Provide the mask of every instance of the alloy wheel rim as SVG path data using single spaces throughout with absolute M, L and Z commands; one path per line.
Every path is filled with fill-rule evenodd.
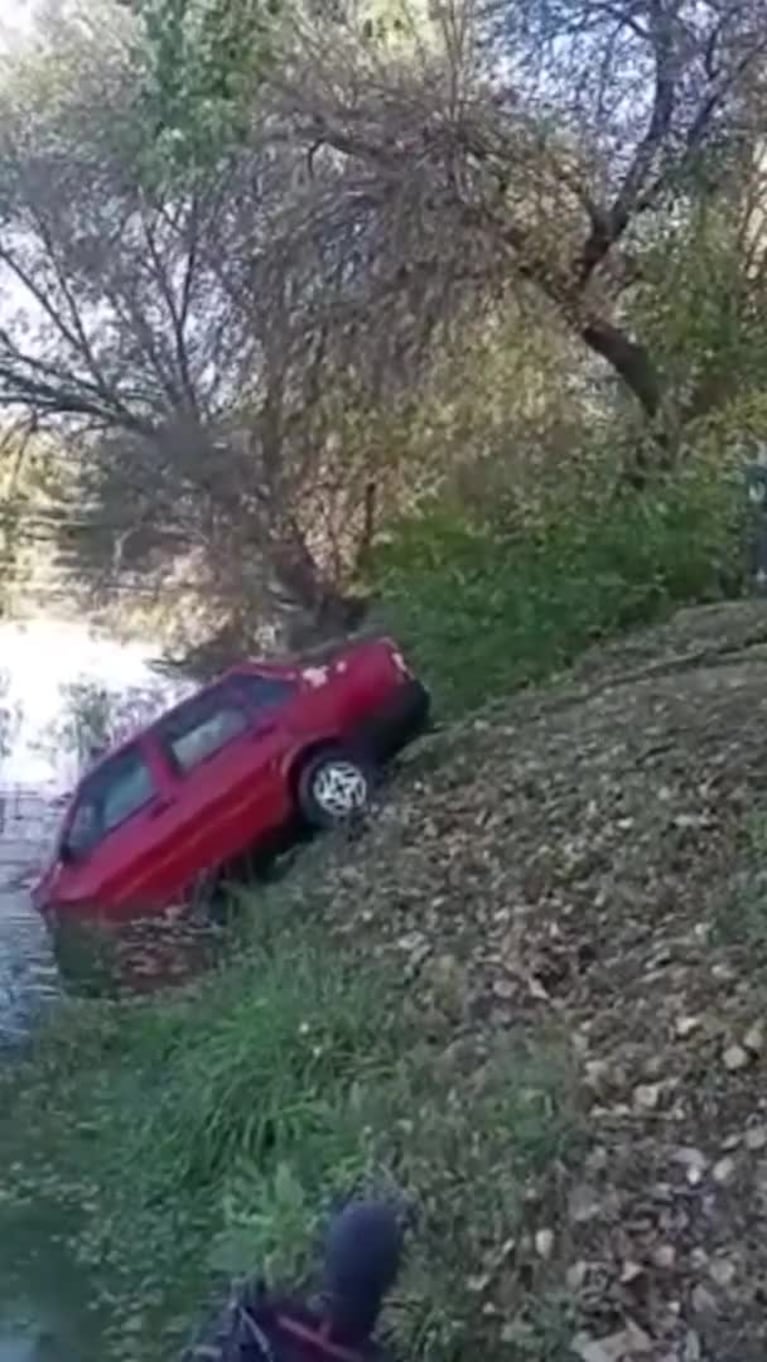
M 368 798 L 368 784 L 363 772 L 351 762 L 338 760 L 326 763 L 317 772 L 312 783 L 312 795 L 322 812 L 335 820 L 342 821 L 365 808 Z

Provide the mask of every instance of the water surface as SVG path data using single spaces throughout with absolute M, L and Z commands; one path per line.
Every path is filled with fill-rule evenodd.
M 17 1048 L 60 989 L 46 931 L 30 904 L 29 889 L 47 857 L 65 798 L 95 750 L 121 740 L 173 700 L 184 687 L 165 678 L 151 665 L 160 649 L 150 643 L 127 646 L 77 624 L 40 619 L 26 623 L 0 622 L 0 1063 L 13 1063 Z M 10 1223 L 6 1217 L 0 1240 L 0 1362 L 101 1362 L 100 1323 L 92 1308 L 93 1292 L 69 1252 L 64 1226 L 41 1207 L 24 1207 Z

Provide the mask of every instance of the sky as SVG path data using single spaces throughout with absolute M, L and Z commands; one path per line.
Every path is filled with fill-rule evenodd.
M 0 51 L 8 49 L 19 38 L 28 35 L 32 28 L 35 15 L 43 6 L 46 0 L 0 0 Z
M 15 37 L 22 35 L 29 31 L 31 25 L 33 8 L 36 8 L 37 0 L 0 0 L 0 51 L 8 48 Z
M 2 7 L 2 23 L 10 29 L 18 28 L 22 29 L 29 25 L 33 8 L 36 8 L 36 0 L 3 0 Z

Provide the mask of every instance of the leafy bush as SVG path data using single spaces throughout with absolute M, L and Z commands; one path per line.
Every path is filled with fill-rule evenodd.
M 659 617 L 681 602 L 708 601 L 739 590 L 742 570 L 738 531 L 738 481 L 696 464 L 683 473 L 657 481 L 643 493 L 594 496 L 593 487 L 578 490 L 571 501 L 557 501 L 531 520 L 505 521 L 499 515 L 468 519 L 461 511 L 431 510 L 401 524 L 388 543 L 377 551 L 377 581 L 387 622 L 402 638 L 437 692 L 443 711 L 454 714 L 510 689 L 541 680 L 567 666 L 580 651 L 599 639 Z

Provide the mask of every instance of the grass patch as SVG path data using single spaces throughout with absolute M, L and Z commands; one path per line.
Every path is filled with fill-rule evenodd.
M 732 892 L 719 903 L 713 921 L 713 939 L 715 944 L 757 949 L 767 947 L 767 821 L 767 814 L 757 810 L 745 823 L 742 830 L 742 866 L 735 878 Z
M 597 490 L 579 491 L 565 507 L 558 503 L 526 520 L 491 516 L 469 520 L 464 512 L 431 511 L 401 525 L 389 543 L 379 550 L 376 567 L 384 614 L 433 685 L 443 713 L 460 713 L 491 698 L 546 678 L 570 665 L 579 653 L 598 640 L 664 617 L 681 603 L 714 600 L 738 590 L 743 575 L 738 490 L 736 483 L 695 468 L 655 484 L 642 495 L 608 496 Z
M 714 942 L 726 946 L 764 946 L 767 942 L 767 872 L 754 870 L 741 876 L 733 894 L 725 904 L 719 906 L 714 922 Z
M 132 1358 L 165 1359 L 219 1277 L 265 1268 L 277 1279 L 310 1273 L 317 1230 L 336 1198 L 355 1189 L 399 1189 L 415 1200 L 421 1218 L 407 1276 L 391 1318 L 405 1355 L 439 1359 L 476 1356 L 477 1348 L 494 1350 L 510 1320 L 531 1339 L 554 1339 L 564 1307 L 549 1299 L 533 1251 L 522 1250 L 531 1188 L 538 1199 L 554 1194 L 560 1167 L 579 1131 L 563 1047 L 556 1035 L 533 1044 L 501 1034 L 480 1041 L 414 999 L 399 976 L 329 938 L 322 930 L 309 882 L 317 874 L 311 854 L 304 874 L 258 898 L 258 917 L 271 925 L 239 957 L 182 996 L 149 1002 L 81 1002 L 63 1009 L 20 1067 L 2 1080 L 0 1150 L 9 1175 L 0 1231 L 25 1198 L 79 1216 L 69 1244 L 96 1285 L 96 1300 L 115 1322 L 100 1355 L 125 1357 L 125 1319 L 130 1319 Z

